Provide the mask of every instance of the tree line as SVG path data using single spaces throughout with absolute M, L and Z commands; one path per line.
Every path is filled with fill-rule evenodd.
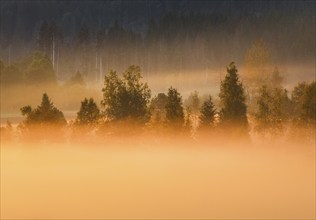
M 254 96 L 256 103 L 254 115 L 248 113 L 247 97 L 245 93 L 245 88 L 239 77 L 238 70 L 234 62 L 228 64 L 226 76 L 221 82 L 220 88 L 218 110 L 215 106 L 213 96 L 208 96 L 202 103 L 197 92 L 191 94 L 189 98 L 190 102 L 184 105 L 182 96 L 177 89 L 171 86 L 166 93 L 160 93 L 153 97 L 147 83 L 142 81 L 142 76 L 140 66 L 131 65 L 120 76 L 114 69 L 104 76 L 104 86 L 102 90 L 103 97 L 100 104 L 96 103 L 93 98 L 85 98 L 82 102 L 76 118 L 73 122 L 67 122 L 62 112 L 56 108 L 46 93 L 43 95 L 41 104 L 37 107 L 25 106 L 21 108 L 21 112 L 25 119 L 18 127 L 21 134 L 28 134 L 45 129 L 51 135 L 58 137 L 63 134 L 64 130 L 67 126 L 72 128 L 73 134 L 77 133 L 83 136 L 95 131 L 107 135 L 125 135 L 132 134 L 141 135 L 146 129 L 155 132 L 177 133 L 189 136 L 196 134 L 204 135 L 219 134 L 229 137 L 247 138 L 250 130 L 249 121 L 254 121 L 254 131 L 263 135 L 280 135 L 289 123 L 306 128 L 315 133 L 316 115 L 316 82 L 307 83 L 303 82 L 298 84 L 294 89 L 290 98 L 286 89 L 281 86 L 262 85 Z M 7 127 L 2 129 L 1 135 L 13 130 L 9 122 Z
M 111 21 L 105 26 L 83 22 L 79 22 L 71 27 L 64 27 L 65 23 L 56 18 L 39 21 L 33 31 L 31 41 L 34 49 L 43 52 L 52 60 L 52 64 L 59 80 L 65 80 L 78 71 L 87 76 L 90 81 L 102 82 L 103 76 L 112 68 L 122 72 L 124 67 L 136 63 L 142 66 L 145 74 L 160 74 L 164 72 L 182 73 L 201 69 L 208 72 L 211 67 L 218 68 L 226 64 L 228 57 L 227 52 L 239 62 L 243 61 L 244 55 L 250 44 L 258 38 L 263 38 L 274 48 L 278 62 L 299 61 L 308 61 L 313 58 L 315 45 L 314 40 L 314 32 L 307 28 L 314 26 L 314 20 L 311 12 L 302 14 L 298 13 L 289 14 L 281 11 L 277 13 L 265 13 L 259 16 L 255 13 L 242 13 L 238 16 L 229 13 L 217 12 L 208 14 L 188 13 L 167 13 L 159 18 L 148 19 L 143 32 L 138 32 L 129 28 L 121 21 Z M 8 50 L 11 46 L 16 47 L 12 41 L 16 38 L 12 37 L 2 46 Z M 2 60 L 8 60 L 9 52 L 1 56 Z M 8 61 L 9 65 L 14 62 Z M 290 29 L 292 34 L 288 34 Z

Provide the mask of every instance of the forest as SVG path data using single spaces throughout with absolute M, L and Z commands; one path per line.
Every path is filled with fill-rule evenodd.
M 307 82 L 303 81 L 299 82 L 289 91 L 284 85 L 285 76 L 280 73 L 277 63 L 270 45 L 261 38 L 255 40 L 244 55 L 243 72 L 240 76 L 235 62 L 228 63 L 223 79 L 213 81 L 220 90 L 218 95 L 211 95 L 215 89 L 209 86 L 206 94 L 200 95 L 197 88 L 184 99 L 175 85 L 171 84 L 167 91 L 153 94 L 143 76 L 155 75 L 152 71 L 158 71 L 161 75 L 171 70 L 177 74 L 176 81 L 189 77 L 186 71 L 193 69 L 197 72 L 204 68 L 199 56 L 195 56 L 198 60 L 185 56 L 190 49 L 179 50 L 168 47 L 169 52 L 158 48 L 148 49 L 159 46 L 162 39 L 169 41 L 160 45 L 174 45 L 182 41 L 168 35 L 173 31 L 179 35 L 178 27 L 192 23 L 190 27 L 183 27 L 187 36 L 192 28 L 201 28 L 195 24 L 209 19 L 202 15 L 191 15 L 183 18 L 168 13 L 157 25 L 153 19 L 144 40 L 133 32 L 127 31 L 116 22 L 106 32 L 101 30 L 96 34 L 96 57 L 93 58 L 90 41 L 90 33 L 88 27 L 82 26 L 78 33 L 75 56 L 70 56 L 69 60 L 61 55 L 58 49 L 63 47 L 63 35 L 56 23 L 43 21 L 38 32 L 34 49 L 29 55 L 13 63 L 0 61 L 2 110 L 14 112 L 20 110 L 25 119 L 14 130 L 9 120 L 6 126 L 1 126 L 1 135 L 3 139 L 30 139 L 38 141 L 45 140 L 50 136 L 56 139 L 72 139 L 79 136 L 89 138 L 127 135 L 165 135 L 169 133 L 177 133 L 193 139 L 210 135 L 223 137 L 228 136 L 248 139 L 252 136 L 257 135 L 264 139 L 272 139 L 279 136 L 288 139 L 303 139 L 310 144 L 315 134 L 316 90 L 315 80 Z M 65 117 L 49 97 L 49 92 L 63 100 L 63 109 L 73 109 L 80 105 L 76 118 L 67 121 Z M 77 70 L 70 78 L 61 80 L 60 76 L 65 72 L 62 62 L 70 63 L 74 61 Z M 32 104 L 42 95 L 42 101 L 35 109 L 30 106 L 20 106 L 19 95 L 20 91 L 24 91 L 23 102 L 30 100 Z M 200 23 L 209 27 L 225 21 L 224 17 L 212 15 L 210 19 L 211 23 Z M 127 62 L 141 65 L 129 65 L 126 70 L 121 70 Z M 176 60 L 172 51 L 179 51 L 180 58 Z M 52 131 L 41 135 L 37 135 L 48 128 Z M 140 52 L 145 45 L 149 52 Z M 207 46 L 204 41 L 199 41 L 203 47 Z M 171 55 L 162 59 L 164 53 Z M 158 61 L 154 62 L 145 59 L 149 58 Z M 96 61 L 94 70 L 91 66 Z M 86 94 L 83 100 L 78 99 Z M 168 65 L 160 65 L 159 61 Z M 184 22 L 187 18 L 191 22 Z M 99 81 L 103 81 L 100 88 Z M 203 79 L 196 77 L 197 81 Z M 195 42 L 187 38 L 189 42 Z M 214 53 L 215 57 L 221 57 Z M 196 30 L 192 34 L 200 31 Z
M 315 73 L 316 29 L 316 2 L 312 0 L 292 1 L 276 0 L 44 0 L 0 0 L 0 219 L 237 219 L 315 219 L 316 196 L 316 77 Z
M 59 141 L 68 139 L 93 140 L 97 137 L 105 137 L 154 136 L 179 135 L 194 139 L 212 136 L 217 137 L 228 137 L 232 140 L 236 138 L 250 141 L 250 133 L 259 135 L 263 139 L 270 139 L 283 137 L 290 141 L 297 139 L 308 144 L 314 143 L 316 115 L 316 82 L 300 82 L 294 88 L 291 94 L 282 86 L 282 77 L 276 69 L 265 77 L 253 74 L 249 78 L 247 86 L 243 85 L 235 63 L 231 62 L 227 67 L 226 77 L 220 82 L 220 92 L 218 97 L 219 103 L 214 104 L 215 97 L 209 96 L 200 97 L 196 90 L 184 101 L 179 91 L 172 86 L 164 93 L 160 93 L 152 97 L 151 91 L 147 83 L 143 82 L 141 68 L 134 65 L 130 66 L 120 75 L 114 69 L 105 75 L 101 102 L 97 103 L 93 97 L 87 97 L 82 100 L 76 119 L 67 121 L 62 111 L 57 108 L 46 93 L 42 94 L 41 103 L 35 108 L 28 105 L 20 108 L 21 114 L 26 118 L 14 129 L 8 120 L 6 126 L 1 127 L 1 140 L 12 140 L 16 139 L 29 140 L 37 142 L 52 140 Z M 25 79 L 35 84 L 40 83 L 35 80 L 45 80 L 49 83 L 57 85 L 51 61 L 47 56 L 38 52 L 33 54 L 33 60 L 27 70 Z M 81 74 L 77 73 L 73 78 L 66 82 L 65 86 L 76 84 L 83 86 L 85 83 Z M 11 65 L 7 67 L 2 63 L 4 71 L 15 71 Z

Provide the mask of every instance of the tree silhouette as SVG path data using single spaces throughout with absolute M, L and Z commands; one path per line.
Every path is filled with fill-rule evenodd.
M 51 43 L 50 28 L 48 23 L 46 22 L 48 21 L 43 21 L 43 22 L 40 27 L 38 35 L 37 44 L 37 46 L 39 50 L 44 52 L 48 55 L 50 55 L 51 48 L 52 44 Z
M 35 52 L 30 55 L 26 61 L 27 64 L 25 72 L 25 78 L 26 82 L 31 83 L 56 83 L 56 78 L 52 63 L 50 59 L 47 54 L 39 52 Z
M 195 92 L 191 93 L 187 100 L 185 102 L 185 106 L 190 108 L 190 109 L 194 114 L 198 113 L 198 112 L 200 108 L 200 102 L 199 95 L 197 91 L 193 91 Z
M 55 107 L 49 98 L 46 93 L 44 93 L 42 99 L 41 103 L 36 109 L 32 109 L 31 106 L 26 106 L 21 108 L 21 112 L 23 116 L 27 116 L 24 122 L 25 125 L 53 125 L 62 126 L 66 124 L 66 121 L 62 112 Z
M 316 122 L 316 81 L 313 81 L 313 82 L 309 84 L 305 90 L 304 96 L 302 98 L 302 107 L 301 116 L 304 121 L 314 123 Z
M 314 81 L 309 84 L 305 82 L 298 83 L 298 85 L 294 87 L 291 97 L 292 105 L 294 110 L 293 114 L 295 119 L 300 121 L 303 122 L 315 122 L 316 102 L 316 81 Z
M 105 76 L 104 88 L 102 89 L 103 93 L 103 99 L 101 103 L 104 108 L 104 114 L 108 120 L 112 120 L 131 119 L 138 122 L 143 123 L 147 122 L 150 118 L 150 114 L 149 110 L 148 105 L 150 101 L 151 93 L 150 89 L 148 87 L 147 83 L 142 83 L 141 80 L 142 76 L 141 75 L 140 67 L 132 65 L 126 70 L 123 75 L 123 79 L 120 79 L 117 75 L 115 71 L 110 71 L 110 73 Z
M 78 50 L 79 59 L 81 67 L 81 71 L 83 74 L 87 74 L 89 70 L 89 64 L 90 46 L 90 31 L 87 26 L 83 25 L 80 29 L 77 38 L 77 43 L 76 47 Z
M 275 135 L 283 131 L 284 122 L 288 118 L 287 111 L 288 106 L 290 101 L 287 95 L 287 91 L 282 88 L 275 88 L 271 90 L 266 86 L 262 86 L 259 91 L 259 96 L 257 100 L 258 109 L 255 115 L 256 123 L 255 130 L 263 134 L 270 133 L 271 135 Z
M 272 87 L 279 87 L 281 86 L 283 81 L 283 77 L 281 76 L 279 71 L 277 67 L 275 67 L 275 68 L 271 75 L 271 83 Z
M 250 49 L 246 52 L 245 63 L 245 77 L 247 84 L 248 88 L 249 86 L 252 91 L 250 92 L 256 91 L 256 89 L 260 88 L 263 84 L 267 84 L 268 79 L 269 80 L 272 68 L 271 67 L 271 53 L 267 45 L 263 40 L 264 39 L 257 39 L 253 44 Z
M 15 64 L 7 65 L 9 66 L 4 66 L 4 63 L 1 67 L 0 65 L 0 70 L 1 84 L 4 86 L 21 83 L 24 81 L 23 74 L 20 70 L 18 65 L 14 63 Z
M 58 49 L 61 45 L 63 41 L 63 34 L 60 28 L 58 28 L 55 22 L 52 22 L 48 23 L 47 21 L 43 21 L 43 22 L 40 27 L 39 30 L 37 41 L 37 49 L 42 52 L 43 52 L 54 60 L 56 56 L 55 54 Z
M 291 95 L 291 99 L 293 107 L 293 113 L 295 118 L 296 118 L 300 117 L 301 113 L 301 111 L 303 103 L 303 98 L 306 90 L 308 86 L 308 83 L 304 82 L 299 82 L 294 88 Z
M 165 105 L 166 111 L 166 119 L 169 124 L 172 125 L 179 127 L 183 126 L 184 120 L 184 115 L 182 103 L 182 98 L 177 90 L 177 89 L 170 87 L 168 91 L 167 100 L 166 107 Z
M 123 78 L 124 86 L 126 90 L 127 105 L 126 107 L 128 111 L 128 115 L 132 118 L 135 118 L 145 122 L 149 120 L 150 116 L 148 107 L 149 101 L 150 103 L 151 92 L 147 84 L 148 83 L 143 83 L 140 81 L 142 77 L 140 68 L 141 67 L 132 65 L 127 69 L 123 75 Z
M 76 85 L 81 86 L 85 86 L 86 84 L 84 80 L 84 78 L 82 74 L 78 71 L 76 71 L 78 72 L 67 81 L 65 82 L 65 86 L 74 86 Z
M 94 98 L 90 98 L 89 101 L 86 97 L 81 103 L 81 106 L 79 112 L 77 113 L 77 117 L 75 123 L 79 125 L 88 125 L 93 126 L 97 124 L 98 120 L 100 117 L 100 111 L 93 99 Z
M 227 68 L 227 74 L 222 82 L 221 81 L 220 93 L 219 95 L 222 108 L 220 112 L 220 120 L 222 124 L 241 126 L 246 128 L 248 124 L 247 117 L 247 107 L 245 103 L 245 99 L 244 90 L 243 86 L 239 79 L 237 72 L 238 71 L 233 61 Z
M 152 99 L 150 105 L 150 110 L 153 122 L 158 122 L 156 123 L 162 122 L 165 120 L 166 116 L 166 111 L 165 107 L 167 103 L 168 98 L 166 94 L 164 93 L 160 93 Z
M 291 136 L 294 141 L 299 141 L 299 143 L 306 142 L 315 143 L 316 125 L 316 81 L 309 83 L 304 82 L 298 83 L 298 85 L 294 87 L 291 98 L 293 113 L 293 124 L 295 129 L 292 129 Z
M 107 118 L 108 120 L 112 120 L 120 118 L 124 115 L 121 111 L 123 111 L 121 102 L 122 96 L 121 98 L 123 91 L 124 93 L 124 88 L 122 80 L 120 79 L 115 71 L 111 70 L 105 77 L 104 84 L 104 88 L 102 89 L 103 95 L 103 99 L 101 102 L 102 107 L 103 106 L 104 110 L 104 114 Z
M 214 126 L 216 110 L 214 105 L 212 101 L 212 97 L 210 96 L 209 95 L 209 99 L 203 103 L 203 104 L 201 108 L 199 119 L 199 123 L 201 128 L 205 128 L 212 127 Z

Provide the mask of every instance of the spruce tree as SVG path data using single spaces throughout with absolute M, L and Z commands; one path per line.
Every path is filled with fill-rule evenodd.
M 43 95 L 41 104 L 37 108 L 33 109 L 29 106 L 24 106 L 26 107 L 21 108 L 22 115 L 26 116 L 26 118 L 19 126 L 20 131 L 21 129 L 22 138 L 26 138 L 27 140 L 34 141 L 48 140 L 53 141 L 60 141 L 64 138 L 63 132 L 63 128 L 67 123 L 65 118 L 62 112 L 55 107 L 53 103 L 49 98 L 45 92 Z
M 222 108 L 220 112 L 220 118 L 221 124 L 225 125 L 229 125 L 240 126 L 246 128 L 248 124 L 247 117 L 247 107 L 245 103 L 245 99 L 244 88 L 242 84 L 239 79 L 239 77 L 237 73 L 238 71 L 233 61 L 227 68 L 227 74 L 222 82 L 221 81 L 220 93 L 219 95 Z
M 177 90 L 177 89 L 170 87 L 168 91 L 166 109 L 166 117 L 167 121 L 170 125 L 179 126 L 183 126 L 184 120 L 184 115 L 182 103 L 182 98 Z
M 201 128 L 205 128 L 214 126 L 215 117 L 216 111 L 215 107 L 212 101 L 212 97 L 210 96 L 209 95 L 209 99 L 203 103 L 203 104 L 201 108 L 199 119 L 200 126 Z
M 41 103 L 37 108 L 33 109 L 29 106 L 24 106 L 26 107 L 21 108 L 21 113 L 26 116 L 26 120 L 23 122 L 27 125 L 28 124 L 33 124 L 42 125 L 46 124 L 53 125 L 65 125 L 66 121 L 62 112 L 55 107 L 52 101 L 51 101 L 46 93 L 44 93 L 42 98 L 42 102 Z

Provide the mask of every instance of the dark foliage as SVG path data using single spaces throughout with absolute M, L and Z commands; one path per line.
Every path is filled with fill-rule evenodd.
M 90 98 L 89 101 L 86 97 L 81 103 L 81 106 L 79 112 L 77 113 L 77 117 L 75 123 L 79 125 L 88 125 L 93 126 L 97 124 L 100 117 L 100 111 L 93 99 L 94 98 Z
M 220 114 L 220 119 L 222 124 L 226 124 L 237 125 L 247 127 L 248 123 L 247 118 L 247 107 L 245 103 L 245 98 L 243 85 L 240 81 L 237 73 L 237 69 L 233 61 L 227 68 L 227 74 L 224 79 L 221 83 L 220 92 L 219 96 L 220 98 L 222 108 Z
M 105 76 L 104 88 L 102 89 L 103 95 L 103 99 L 101 103 L 104 108 L 104 114 L 107 120 L 132 120 L 136 122 L 145 123 L 150 119 L 150 114 L 148 106 L 149 102 L 150 102 L 151 92 L 146 83 L 141 83 L 141 71 L 139 66 L 131 66 L 123 73 L 123 79 L 120 79 L 117 75 L 115 71 L 110 71 L 110 73 Z
M 177 89 L 170 87 L 168 91 L 167 100 L 166 107 L 165 105 L 166 111 L 166 119 L 169 124 L 172 125 L 179 127 L 183 126 L 184 122 L 184 115 L 182 103 L 182 98 L 180 94 L 177 90 Z
M 216 110 L 212 100 L 212 99 L 211 95 L 208 100 L 204 102 L 201 108 L 199 119 L 199 123 L 201 128 L 213 127 L 215 122 L 215 120 Z
M 45 92 L 43 95 L 41 104 L 36 108 L 32 110 L 31 106 L 26 106 L 21 108 L 21 112 L 23 116 L 27 116 L 23 123 L 27 126 L 30 125 L 53 125 L 62 126 L 66 124 L 66 121 L 64 116 L 62 112 L 55 107 Z

